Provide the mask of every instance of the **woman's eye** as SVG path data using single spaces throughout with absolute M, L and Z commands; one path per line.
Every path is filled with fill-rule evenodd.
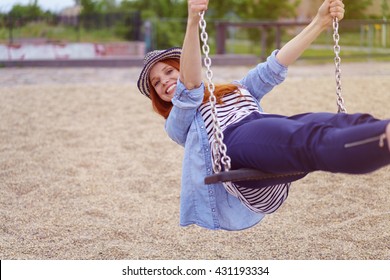
M 158 81 L 154 83 L 154 87 L 156 87 L 159 83 L 159 81 Z

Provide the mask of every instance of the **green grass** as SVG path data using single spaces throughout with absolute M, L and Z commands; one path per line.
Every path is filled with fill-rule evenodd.
M 366 37 L 362 37 L 360 32 L 344 32 L 340 34 L 339 44 L 341 47 L 341 51 L 340 55 L 343 61 L 364 61 L 368 60 L 381 61 L 390 61 L 390 34 L 388 37 L 388 48 L 383 48 L 381 45 L 381 37 L 378 33 L 369 44 Z M 328 32 L 325 32 L 318 37 L 309 49 L 304 52 L 300 59 L 316 62 L 333 62 L 335 54 L 333 48 L 334 46 L 332 30 Z M 229 39 L 226 44 L 227 53 L 246 54 L 261 54 L 260 39 L 256 41 L 251 41 L 244 37 L 243 33 L 240 33 L 241 38 Z M 282 38 L 282 44 L 293 38 L 294 33 L 287 34 L 286 31 Z M 275 43 L 264 52 L 268 55 L 275 47 Z
M 365 51 L 345 50 L 342 49 L 340 56 L 343 62 L 360 62 L 369 60 L 371 61 L 386 62 L 390 62 L 390 49 L 388 54 L 386 55 L 380 52 L 374 50 L 369 53 Z M 325 50 L 311 49 L 307 49 L 303 54 L 299 60 L 305 60 L 310 61 L 314 63 L 321 62 L 319 63 L 329 62 L 333 63 L 335 55 L 332 50 L 329 51 Z
M 18 28 L 13 29 L 13 38 L 44 38 L 52 41 L 71 42 L 113 42 L 124 41 L 124 39 L 116 35 L 116 31 L 115 28 L 109 28 L 93 29 L 95 30 L 80 28 L 80 31 L 75 27 L 69 27 L 61 25 L 55 26 L 51 26 L 45 23 L 38 22 L 34 23 L 29 23 L 28 25 Z M 7 43 L 9 40 L 9 30 L 4 28 L 0 28 L 0 43 Z

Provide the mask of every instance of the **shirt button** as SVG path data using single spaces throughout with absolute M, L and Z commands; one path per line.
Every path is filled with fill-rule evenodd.
M 214 208 L 212 208 L 212 212 L 215 212 L 217 210 Z
M 201 126 L 201 129 L 204 129 L 204 126 Z

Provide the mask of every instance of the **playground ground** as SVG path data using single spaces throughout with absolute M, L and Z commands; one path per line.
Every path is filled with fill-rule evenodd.
M 179 226 L 179 204 L 182 149 L 167 137 L 163 128 L 163 119 L 152 112 L 149 100 L 139 94 L 135 84 L 140 68 L 0 68 L 0 259 L 276 259 L 390 259 L 390 167 L 366 175 L 352 176 L 317 172 L 294 184 L 287 201 L 275 214 L 268 216 L 257 226 L 241 232 L 211 231 L 194 226 L 183 228 Z M 291 67 L 287 80 L 266 97 L 262 104 L 265 111 L 287 115 L 310 111 L 337 111 L 333 64 L 312 65 L 298 63 Z M 369 112 L 380 118 L 390 118 L 390 63 L 365 63 L 342 64 L 342 82 L 348 112 Z M 249 67 L 215 67 L 215 82 L 227 82 L 240 78 Z

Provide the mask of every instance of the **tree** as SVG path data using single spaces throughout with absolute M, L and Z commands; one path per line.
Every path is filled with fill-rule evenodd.
M 87 28 L 94 27 L 98 27 L 106 25 L 110 25 L 113 20 L 116 20 L 114 14 L 117 10 L 116 0 L 77 0 L 76 3 L 78 3 L 82 6 L 81 15 L 81 21 L 83 22 L 83 26 Z
M 152 0 L 123 0 L 120 5 L 120 9 L 135 10 L 139 11 L 147 17 L 153 15 L 159 18 L 176 18 L 185 17 L 187 10 L 187 2 L 183 0 L 158 0 L 160 1 Z
M 293 1 L 285 0 L 276 1 L 272 0 L 230 0 L 230 4 L 231 6 L 239 17 L 244 20 L 276 20 L 282 18 L 294 18 L 296 15 L 295 11 L 300 1 L 298 0 Z M 257 45 L 261 36 L 261 32 L 265 32 L 254 28 L 252 29 L 248 29 L 241 33 L 241 37 L 246 38 L 242 35 L 247 34 L 247 38 L 252 42 L 251 47 L 254 52 L 253 47 Z M 275 37 L 274 30 L 267 30 L 267 45 L 269 46 L 274 43 Z
M 229 6 L 234 9 L 235 13 L 243 19 L 257 20 L 286 18 L 290 17 L 295 17 L 295 12 L 296 8 L 300 1 L 296 0 L 292 2 L 288 0 L 281 0 L 277 1 L 271 0 L 229 0 L 230 3 L 225 3 Z M 220 2 L 215 2 L 216 8 L 219 9 Z
M 153 26 L 155 36 L 157 43 L 157 47 L 162 48 L 168 47 L 174 45 L 180 45 L 184 36 L 187 11 L 187 0 L 123 0 L 120 5 L 120 10 L 137 10 L 141 11 L 142 21 L 148 20 L 155 23 Z M 237 20 L 248 20 L 277 19 L 283 17 L 295 17 L 295 8 L 299 1 L 281 0 L 277 1 L 273 0 L 224 0 L 222 1 L 210 1 L 208 10 L 206 15 L 209 22 L 209 32 L 211 35 L 214 33 L 212 21 L 218 19 L 225 19 L 234 17 Z M 251 38 L 259 38 L 258 31 L 251 30 L 257 34 L 250 35 Z
M 187 12 L 187 0 L 182 0 L 122 0 L 119 8 L 121 12 L 128 12 L 141 11 L 141 17 L 143 22 L 149 21 L 152 25 L 153 35 L 153 43 L 152 41 L 153 48 L 164 48 L 181 45 L 185 29 L 185 19 Z
M 38 5 L 37 0 L 34 0 L 33 2 L 26 5 L 17 4 L 13 6 L 10 12 L 9 13 L 12 17 L 17 18 L 26 18 L 35 19 L 41 17 L 44 13 Z
M 387 0 L 383 0 L 381 5 L 382 11 L 382 15 L 383 19 L 385 19 L 389 17 L 389 7 L 388 2 Z
M 89 15 L 100 12 L 99 11 L 98 2 L 95 0 L 79 0 L 80 4 L 82 7 L 81 15 Z
M 116 12 L 117 11 L 117 7 L 116 0 L 99 0 L 97 6 L 98 4 L 98 8 L 99 12 L 108 13 Z
M 367 17 L 366 13 L 366 9 L 374 2 L 371 0 L 362 0 L 358 1 L 354 0 L 345 0 L 343 1 L 346 7 L 347 7 L 345 13 L 345 19 L 363 19 Z

